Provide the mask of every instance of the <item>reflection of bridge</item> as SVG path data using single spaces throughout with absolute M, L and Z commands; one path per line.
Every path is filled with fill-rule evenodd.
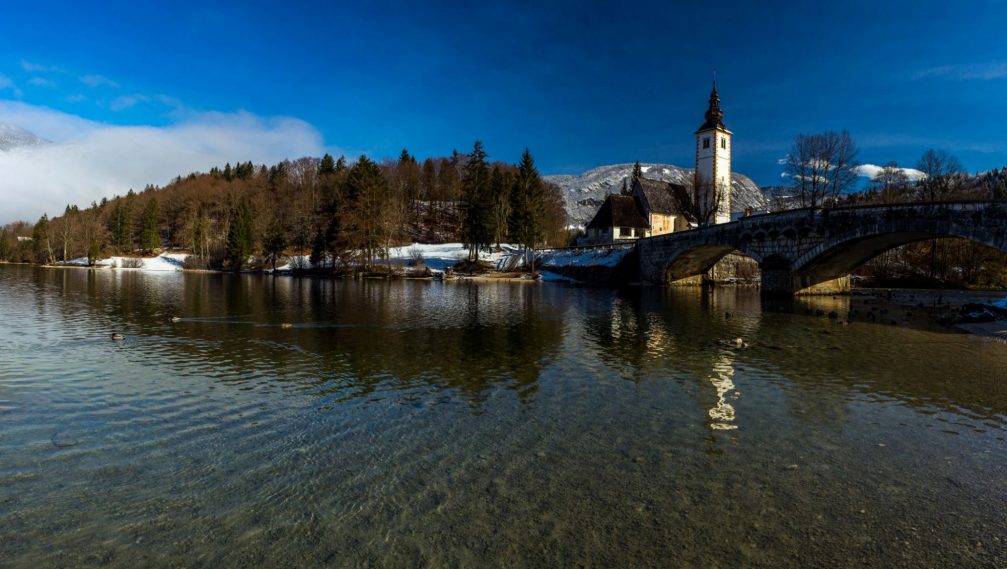
M 669 234 L 638 240 L 638 246 L 641 280 L 653 283 L 666 283 L 703 274 L 725 255 L 736 250 L 758 262 L 762 272 L 762 290 L 764 294 L 830 293 L 849 290 L 849 275 L 855 268 L 886 250 L 909 243 L 939 237 L 961 237 L 1007 252 L 1007 202 L 984 201 L 886 205 L 825 209 L 803 209 L 746 218 L 730 223 L 714 225 L 690 231 Z

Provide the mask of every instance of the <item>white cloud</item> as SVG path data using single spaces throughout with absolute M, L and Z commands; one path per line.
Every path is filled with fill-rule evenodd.
M 0 91 L 10 90 L 16 98 L 21 98 L 23 94 L 22 90 L 8 77 L 4 75 L 0 74 Z
M 55 86 L 55 82 L 49 79 L 41 77 L 33 77 L 29 79 L 28 83 L 35 86 L 50 87 Z
M 947 65 L 928 68 L 917 71 L 914 75 L 916 79 L 939 78 L 957 80 L 991 80 L 1007 78 L 1007 62 L 991 62 L 986 63 Z
M 23 70 L 32 73 L 45 73 L 62 72 L 61 68 L 31 62 L 21 59 L 20 64 Z
M 118 83 L 101 75 L 92 74 L 94 75 L 85 75 L 80 78 L 80 81 L 86 85 L 93 88 L 104 86 L 115 88 L 119 87 Z
M 190 113 L 177 123 L 165 127 L 107 125 L 55 110 L 14 101 L 0 101 L 0 123 L 16 124 L 54 142 L 48 145 L 0 153 L 0 223 L 21 219 L 37 219 L 42 213 L 59 214 L 67 204 L 86 205 L 95 200 L 125 193 L 131 188 L 139 190 L 149 184 L 164 185 L 177 176 L 196 171 L 205 171 L 228 162 L 249 161 L 267 164 L 307 155 L 317 156 L 325 152 L 322 138 L 316 129 L 304 121 L 288 117 L 260 117 L 247 112 L 227 113 L 214 112 Z
M 857 175 L 863 177 L 873 180 L 883 169 L 885 167 L 872 164 L 863 164 L 857 167 Z M 909 181 L 914 182 L 926 178 L 926 174 L 924 172 L 910 168 L 899 168 L 907 177 Z

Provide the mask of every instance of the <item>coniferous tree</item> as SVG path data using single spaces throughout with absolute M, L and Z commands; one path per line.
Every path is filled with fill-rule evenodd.
M 492 203 L 489 185 L 489 171 L 486 161 L 487 155 L 480 140 L 476 141 L 465 165 L 462 181 L 462 190 L 464 214 L 463 227 L 463 240 L 469 249 L 469 262 L 476 262 L 479 251 L 490 246 L 494 238 Z
M 34 249 L 36 261 L 43 263 L 50 264 L 55 261 L 52 249 L 51 228 L 48 217 L 44 214 L 35 225 L 32 232 L 32 244 Z
M 318 171 L 319 175 L 334 174 L 336 169 L 336 165 L 334 159 L 330 154 L 326 153 L 322 158 L 319 164 Z
M 191 233 L 191 239 L 193 252 L 196 257 L 205 265 L 208 254 L 208 222 L 205 206 L 199 206 L 196 211 L 192 222 Z
M 993 199 L 1000 200 L 1007 199 L 1007 180 L 1001 179 L 998 184 L 994 187 L 993 194 Z
M 141 248 L 146 251 L 152 251 L 161 247 L 161 243 L 158 228 L 158 206 L 156 198 L 151 198 L 147 203 L 143 213 L 142 221 Z
M 252 254 L 254 239 L 251 212 L 247 202 L 243 197 L 232 212 L 227 239 L 227 257 L 233 269 L 239 270 L 247 263 L 248 257 Z
M 8 231 L 6 228 L 0 230 L 0 261 L 7 261 L 11 259 L 13 253 L 13 249 Z
M 282 225 L 277 218 L 273 218 L 266 231 L 263 241 L 263 250 L 271 264 L 273 271 L 276 271 L 276 260 L 281 257 L 286 247 L 286 239 L 285 232 Z
M 643 177 L 643 172 L 641 164 L 639 161 L 636 161 L 633 168 L 631 184 L 631 188 L 635 186 L 638 181 Z
M 530 152 L 527 148 L 523 153 L 512 191 L 511 224 L 511 237 L 524 247 L 532 270 L 534 270 L 534 247 L 541 241 L 543 234 L 543 222 L 545 203 L 545 194 L 543 182 L 536 168 Z
M 360 252 L 364 267 L 371 268 L 380 247 L 387 242 L 387 232 L 395 229 L 388 225 L 384 210 L 388 193 L 387 183 L 378 165 L 363 154 L 358 161 L 348 172 L 345 187 L 345 195 L 349 212 L 348 230 L 350 239 L 349 245 Z
M 111 237 L 113 247 L 117 252 L 122 253 L 128 252 L 132 247 L 132 224 L 130 208 L 126 200 L 118 200 L 115 205 L 109 218 L 108 225 L 108 230 Z
M 328 243 L 324 232 L 319 229 L 315 233 L 312 244 L 309 260 L 313 269 L 317 270 L 323 268 L 327 264 L 328 254 Z

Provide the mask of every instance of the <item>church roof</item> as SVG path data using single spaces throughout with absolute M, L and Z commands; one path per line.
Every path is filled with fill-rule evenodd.
M 729 131 L 723 121 L 724 114 L 720 107 L 720 99 L 716 87 L 715 80 L 713 86 L 709 100 L 709 106 L 704 116 L 706 121 L 699 127 L 698 132 L 717 129 Z
M 604 203 L 587 226 L 588 229 L 602 229 L 611 227 L 649 228 L 649 224 L 637 200 L 633 196 L 615 195 L 608 195 Z

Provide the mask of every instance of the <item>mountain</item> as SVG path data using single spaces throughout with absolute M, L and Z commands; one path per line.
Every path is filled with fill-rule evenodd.
M 594 215 L 598 208 L 604 202 L 606 194 L 621 193 L 623 180 L 628 184 L 632 176 L 633 164 L 618 164 L 598 167 L 578 176 L 568 175 L 544 176 L 545 180 L 558 185 L 563 191 L 570 223 L 574 225 L 585 225 Z M 738 173 L 732 173 L 732 211 L 741 211 L 748 208 L 755 210 L 763 210 L 768 208 L 768 201 L 759 188 L 750 178 Z M 668 164 L 642 164 L 643 177 L 681 184 L 691 184 L 694 176 L 693 169 L 682 168 Z
M 0 123 L 0 151 L 9 151 L 20 148 L 41 146 L 50 142 L 38 136 L 31 132 L 13 124 L 7 123 Z

